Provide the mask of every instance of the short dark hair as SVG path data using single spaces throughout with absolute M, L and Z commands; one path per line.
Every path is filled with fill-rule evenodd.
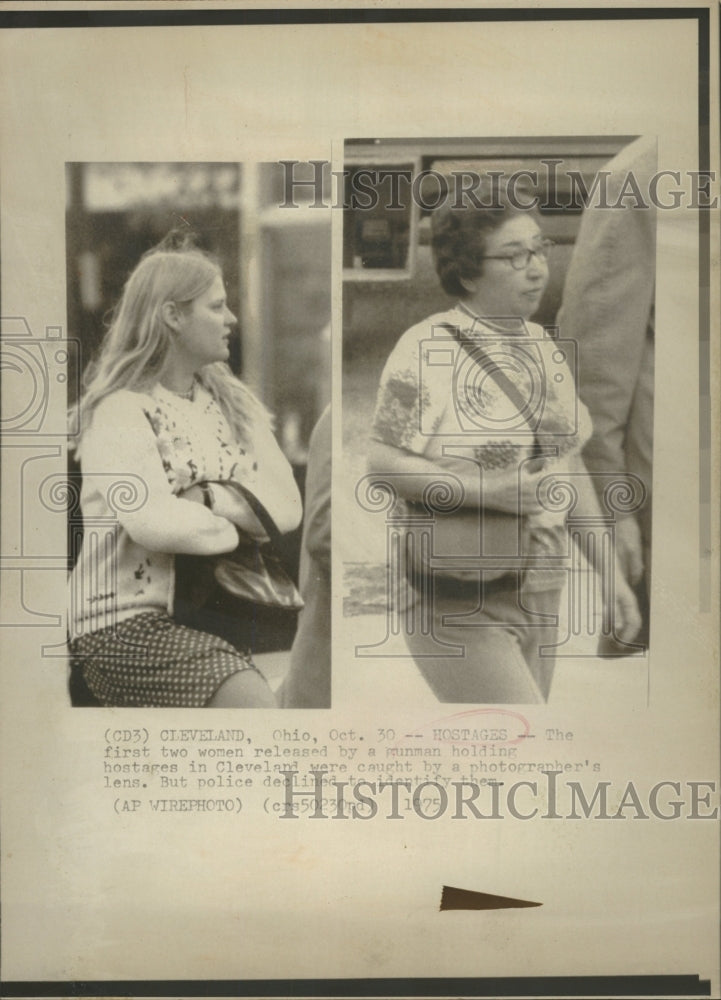
M 483 274 L 483 259 L 488 235 L 499 228 L 512 217 L 528 210 L 523 210 L 509 200 L 503 186 L 496 183 L 491 196 L 485 197 L 481 206 L 467 199 L 462 203 L 449 199 L 433 212 L 431 219 L 431 244 L 435 268 L 444 291 L 451 296 L 464 298 L 469 294 L 462 280 L 472 280 Z

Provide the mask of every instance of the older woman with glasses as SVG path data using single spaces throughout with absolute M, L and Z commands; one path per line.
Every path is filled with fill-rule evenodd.
M 548 258 L 552 243 L 543 237 L 536 212 L 521 209 L 499 190 L 491 207 L 447 202 L 432 218 L 432 251 L 442 289 L 457 299 L 455 306 L 410 328 L 399 340 L 383 370 L 373 424 L 369 471 L 391 482 L 401 498 L 398 523 L 407 525 L 406 572 L 413 591 L 404 617 L 406 642 L 423 676 L 441 702 L 528 703 L 548 700 L 553 673 L 560 595 L 573 559 L 564 506 L 552 484 L 569 484 L 575 495 L 574 527 L 583 542 L 600 512 L 579 454 L 592 429 L 588 413 L 578 399 L 566 352 L 529 319 L 537 310 L 548 281 Z M 616 636 L 631 638 L 638 626 L 638 609 L 632 592 L 614 566 L 609 594 Z M 450 513 L 433 506 L 434 485 L 441 493 Z

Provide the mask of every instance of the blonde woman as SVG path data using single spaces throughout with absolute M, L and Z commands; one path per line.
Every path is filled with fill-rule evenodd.
M 259 498 L 280 532 L 293 530 L 301 520 L 301 502 L 290 467 L 278 447 L 265 409 L 227 367 L 229 335 L 236 318 L 228 307 L 222 274 L 216 262 L 193 246 L 170 238 L 142 258 L 127 282 L 96 363 L 85 374 L 85 390 L 79 404 L 80 433 L 75 452 L 82 470 L 81 506 L 86 534 L 71 580 L 70 637 L 71 666 L 100 704 L 118 706 L 266 707 L 276 704 L 272 692 L 247 653 L 212 634 L 180 625 L 174 618 L 175 555 L 216 555 L 233 551 L 243 535 L 261 539 L 265 532 L 235 484 L 243 485 Z M 118 509 L 113 493 L 126 484 L 137 494 L 137 502 Z M 109 522 L 112 526 L 98 546 L 88 525 Z

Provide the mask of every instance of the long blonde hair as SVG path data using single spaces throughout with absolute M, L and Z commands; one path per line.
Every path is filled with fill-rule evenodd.
M 81 431 L 74 448 L 79 456 L 83 432 L 89 427 L 95 409 L 106 396 L 120 389 L 147 392 L 157 383 L 172 346 L 171 329 L 163 318 L 163 305 L 170 301 L 184 309 L 208 289 L 221 272 L 220 266 L 210 257 L 195 246 L 190 238 L 172 232 L 157 246 L 144 255 L 128 279 L 96 360 L 87 367 L 83 377 L 83 394 L 77 406 L 77 425 Z M 216 362 L 206 366 L 198 372 L 197 378 L 216 400 L 240 443 L 248 444 L 257 421 L 270 423 L 270 416 L 258 399 L 230 370 L 226 363 Z

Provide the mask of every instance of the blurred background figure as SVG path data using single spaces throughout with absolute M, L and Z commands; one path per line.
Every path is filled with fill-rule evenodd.
M 593 434 L 583 453 L 589 472 L 605 474 L 597 479 L 600 490 L 608 484 L 608 474 L 637 475 L 645 487 L 645 500 L 638 510 L 616 519 L 617 554 L 628 582 L 636 587 L 644 621 L 636 641 L 648 644 L 651 543 L 654 367 L 654 311 L 656 212 L 648 197 L 649 183 L 657 168 L 656 139 L 641 137 L 617 154 L 602 169 L 608 172 L 606 208 L 593 200 L 584 213 L 566 279 L 558 319 L 562 338 L 578 342 L 578 392 L 593 418 Z M 638 190 L 649 207 L 641 208 L 634 190 Z M 614 644 L 601 652 L 623 652 Z
M 279 705 L 288 708 L 329 708 L 331 704 L 331 469 L 331 412 L 328 406 L 320 418 L 311 438 L 306 483 L 303 537 L 300 564 L 300 589 L 306 605 L 300 614 L 296 636 L 292 649 L 290 671 L 277 694 Z

